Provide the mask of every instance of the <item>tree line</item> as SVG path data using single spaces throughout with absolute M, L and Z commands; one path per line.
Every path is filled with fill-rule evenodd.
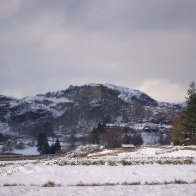
M 105 146 L 107 148 L 117 148 L 121 147 L 122 144 L 126 144 L 141 145 L 143 144 L 143 141 L 140 133 L 136 133 L 128 134 L 126 132 L 126 127 L 111 126 L 107 126 L 103 123 L 98 123 L 98 126 L 93 129 L 92 131 L 91 140 L 93 144 L 97 144 Z

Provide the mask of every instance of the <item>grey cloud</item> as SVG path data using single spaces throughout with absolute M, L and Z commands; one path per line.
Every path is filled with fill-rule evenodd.
M 21 4 L 21 0 L 11 0 L 7 1 L 1 0 L 0 3 L 1 3 L 0 10 L 0 18 L 4 18 L 9 17 L 15 14 L 19 9 Z
M 82 1 L 86 3 L 84 3 L 79 7 L 70 13 L 67 14 L 70 20 L 71 24 L 75 24 L 79 25 L 82 22 L 81 28 L 88 28 L 88 30 L 103 30 L 103 28 L 107 29 L 135 31 L 136 30 L 145 30 L 168 29 L 170 30 L 175 29 L 188 28 L 192 29 L 196 27 L 195 21 L 196 13 L 196 1 L 192 0 L 188 1 L 182 0 L 166 0 L 162 1 L 152 0 L 145 1 L 131 0 L 124 0 L 120 2 L 117 0 L 112 1 L 108 0 L 102 1 L 96 1 L 90 0 L 88 1 Z
M 162 81 L 171 81 L 166 84 L 167 87 L 173 84 L 182 96 L 181 90 L 187 86 L 188 82 L 195 79 L 196 66 L 195 65 L 196 59 L 195 55 L 196 45 L 196 1 L 192 0 L 187 1 L 183 0 L 147 0 L 125 0 L 121 1 L 117 0 L 83 0 L 79 1 L 73 0 L 69 0 L 65 1 L 61 0 L 54 1 L 50 0 L 28 0 L 30 1 L 21 0 L 20 4 L 14 12 L 8 16 L 0 19 L 0 89 L 0 93 L 5 93 L 11 95 L 30 95 L 51 90 L 65 88 L 70 84 L 82 84 L 92 82 L 109 82 L 132 87 L 142 86 L 147 81 L 154 81 L 154 79 Z M 152 94 L 152 85 L 147 88 L 145 84 L 145 88 Z M 157 87 L 160 83 L 156 82 Z

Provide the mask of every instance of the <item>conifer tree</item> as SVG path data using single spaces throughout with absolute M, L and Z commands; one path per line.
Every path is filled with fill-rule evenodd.
M 61 151 L 61 147 L 59 139 L 57 138 L 54 145 L 55 149 L 55 152 L 59 151 L 60 149 Z
M 189 88 L 187 92 L 188 95 L 186 103 L 187 105 L 184 111 L 181 112 L 179 116 L 174 119 L 173 124 L 173 133 L 174 144 L 180 145 L 178 144 L 192 145 L 190 144 L 195 145 L 196 143 L 196 92 L 195 83 L 193 82 L 191 82 Z
M 182 120 L 183 121 L 182 124 L 183 135 L 185 140 L 184 143 L 187 144 L 196 144 L 196 90 L 195 83 L 193 82 L 191 82 L 189 88 L 187 92 L 188 95 L 186 103 L 187 103 L 187 107 L 183 113 Z
M 45 154 L 49 153 L 50 146 L 49 146 L 48 142 L 48 138 L 46 134 L 47 133 L 43 133 L 43 132 L 39 134 L 37 138 L 37 151 L 41 153 L 39 154 Z

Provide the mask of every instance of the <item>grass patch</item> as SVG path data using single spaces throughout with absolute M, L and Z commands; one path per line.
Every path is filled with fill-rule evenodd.
M 108 165 L 113 166 L 117 166 L 117 162 L 115 161 L 109 160 L 107 163 Z
M 187 150 L 196 151 L 196 147 L 186 146 L 181 150 Z
M 194 164 L 194 161 L 190 158 L 183 160 L 178 159 L 174 159 L 170 158 L 172 159 L 162 159 L 156 160 L 153 162 L 161 165 L 167 164 L 180 165 L 187 165 Z
M 173 181 L 164 181 L 163 184 L 167 185 L 168 184 L 173 184 Z
M 54 187 L 55 186 L 54 182 L 50 181 L 46 182 L 48 183 L 43 184 L 43 187 Z
M 145 185 L 159 185 L 163 183 L 157 181 L 153 181 L 151 182 L 145 182 Z
M 196 184 L 196 178 L 192 183 L 192 184 Z
M 175 179 L 174 182 L 174 184 L 188 184 L 188 182 L 180 179 Z
M 132 165 L 132 162 L 129 160 L 123 159 L 123 161 L 122 159 L 120 163 L 124 166 L 128 165 Z
M 120 185 L 130 186 L 135 185 L 140 185 L 142 184 L 138 181 L 139 182 L 124 182 Z
M 117 148 L 113 149 L 109 149 L 111 150 L 108 152 L 103 153 L 102 151 L 102 153 L 94 154 L 93 153 L 92 157 L 96 157 L 111 156 L 117 156 L 121 153 L 135 152 L 135 151 L 139 149 L 140 148 Z
M 9 186 L 24 186 L 24 184 L 18 184 L 14 183 L 12 184 L 6 183 L 2 186 L 6 186 L 4 187 Z
M 2 156 L 0 157 L 0 161 L 18 161 L 23 160 L 21 161 L 26 160 L 41 160 L 45 157 L 42 155 L 8 155 L 6 156 Z
M 115 186 L 120 184 L 118 183 L 108 183 L 110 182 L 106 183 L 91 183 L 93 184 L 83 183 L 81 182 L 73 186 Z
M 187 181 L 179 179 L 176 179 L 172 181 L 167 181 L 161 182 L 157 181 L 153 181 L 149 182 L 147 180 L 144 184 L 138 181 L 132 182 L 115 183 L 108 183 L 110 182 L 104 183 L 85 183 L 81 182 L 75 185 L 69 185 L 72 186 L 85 186 L 83 187 L 88 186 L 116 186 L 120 185 L 125 186 L 134 186 L 143 185 L 141 184 L 146 185 L 161 185 L 178 184 L 196 184 L 196 179 L 193 181 L 189 183 Z
M 167 181 L 161 182 L 155 181 L 149 182 L 145 182 L 145 185 L 163 185 L 166 184 L 164 185 L 173 184 L 189 184 L 188 182 L 184 180 L 178 179 L 173 180 L 175 181 Z M 192 184 L 194 183 L 194 181 L 191 183 L 189 183 Z

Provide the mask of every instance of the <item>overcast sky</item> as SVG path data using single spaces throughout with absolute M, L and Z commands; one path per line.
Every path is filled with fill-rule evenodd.
M 50 91 L 62 90 L 66 88 L 70 85 L 82 85 L 86 83 L 111 83 L 141 90 L 156 99 L 161 101 L 176 102 L 184 101 L 189 83 L 196 79 L 196 0 L 0 0 L 0 94 L 18 97 L 22 97 Z

